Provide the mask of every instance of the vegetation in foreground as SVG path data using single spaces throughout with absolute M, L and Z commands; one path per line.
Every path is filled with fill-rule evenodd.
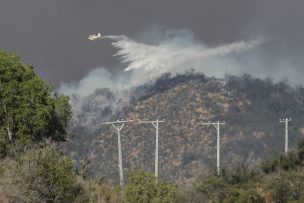
M 121 191 L 118 186 L 102 178 L 93 180 L 86 179 L 86 166 L 77 171 L 72 160 L 62 155 L 60 144 L 66 137 L 66 128 L 70 118 L 71 112 L 67 97 L 58 94 L 38 77 L 31 66 L 22 64 L 18 57 L 0 50 L 0 157 L 0 202 L 61 202 L 65 203 L 72 202 L 105 202 L 110 203 L 123 202 L 130 203 L 137 202 L 142 203 L 201 202 L 247 202 L 252 203 L 275 202 L 304 202 L 304 141 L 298 142 L 298 150 L 290 152 L 286 155 L 276 155 L 273 159 L 263 162 L 258 168 L 250 168 L 241 163 L 231 163 L 228 168 L 223 169 L 219 177 L 214 173 L 198 179 L 191 189 L 180 188 L 176 185 L 159 179 L 157 184 L 153 175 L 143 171 L 139 171 L 128 176 L 125 190 Z
M 169 182 L 159 179 L 157 185 L 153 174 L 140 171 L 131 174 L 127 177 L 126 184 L 124 191 L 120 190 L 119 186 L 112 183 L 103 178 L 91 180 L 86 179 L 85 172 L 81 171 L 76 171 L 72 162 L 70 159 L 61 155 L 59 146 L 53 142 L 48 141 L 40 143 L 13 156 L 7 156 L 0 161 L 0 202 L 86 202 L 91 203 L 96 202 L 115 203 L 122 202 L 131 203 L 136 202 L 143 203 L 156 202 L 160 203 L 187 202 L 199 203 L 200 202 L 259 203 L 274 202 L 285 203 L 290 202 L 299 203 L 304 201 L 304 173 L 303 160 L 304 142 L 299 142 L 299 149 L 286 155 L 280 155 L 271 160 L 265 161 L 257 168 L 249 168 L 245 165 L 239 162 L 232 163 L 228 168 L 223 169 L 220 176 L 213 174 L 198 179 L 192 188 L 185 189 Z

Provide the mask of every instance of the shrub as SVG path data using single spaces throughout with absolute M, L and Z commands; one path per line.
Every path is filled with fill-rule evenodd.
M 78 201 L 80 203 L 87 201 L 87 202 L 92 203 L 120 203 L 122 202 L 121 191 L 119 187 L 112 184 L 103 178 L 102 178 L 95 180 L 90 180 L 90 181 L 82 179 L 83 178 L 78 177 L 78 181 L 85 189 L 85 197 Z
M 25 151 L 20 157 L 6 157 L 1 163 L 0 167 L 2 172 L 0 178 L 0 201 L 7 202 L 72 202 L 78 195 L 82 193 L 82 188 L 76 184 L 76 177 L 71 160 L 60 155 L 57 145 L 48 142 L 43 144 L 43 146 L 37 146 L 30 150 Z
M 132 203 L 136 202 L 137 203 L 171 203 L 182 202 L 181 194 L 176 185 L 169 183 L 159 179 L 157 184 L 155 177 L 151 174 L 140 171 L 134 174 L 129 177 L 128 184 L 125 189 L 124 198 L 125 202 Z

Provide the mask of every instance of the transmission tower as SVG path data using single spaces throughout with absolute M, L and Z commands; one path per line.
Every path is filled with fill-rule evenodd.
M 123 190 L 124 188 L 124 178 L 123 174 L 122 157 L 121 140 L 120 132 L 124 126 L 124 124 L 128 122 L 132 122 L 132 120 L 126 121 L 122 120 L 118 120 L 113 122 L 106 122 L 101 124 L 104 125 L 111 125 L 116 129 L 118 138 L 118 148 L 119 164 L 118 162 L 119 168 L 120 182 L 120 186 Z
M 219 177 L 220 173 L 220 125 L 222 125 L 226 124 L 225 121 L 221 122 L 220 121 L 214 122 L 209 122 L 211 121 L 204 123 L 202 123 L 202 125 L 206 125 L 208 126 L 213 125 L 217 131 L 217 174 Z
M 288 150 L 288 124 L 291 120 L 291 118 L 286 118 L 278 120 L 281 122 L 279 123 L 285 123 L 285 154 L 287 154 Z
M 158 151 L 159 141 L 159 123 L 162 123 L 166 121 L 164 120 L 157 120 L 159 119 L 152 121 L 146 120 L 148 121 L 139 121 L 139 123 L 152 123 L 156 130 L 156 138 L 155 155 L 155 172 L 156 184 L 158 181 L 158 153 L 159 149 Z

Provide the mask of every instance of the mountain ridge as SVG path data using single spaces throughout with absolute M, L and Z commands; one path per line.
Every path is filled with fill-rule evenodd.
M 166 119 L 165 123 L 160 123 L 159 151 L 160 176 L 182 185 L 190 185 L 200 176 L 215 165 L 216 157 L 216 130 L 199 125 L 201 121 L 227 121 L 227 125 L 221 127 L 221 151 L 223 167 L 229 159 L 239 159 L 249 163 L 254 164 L 269 157 L 270 150 L 282 151 L 284 143 L 284 128 L 277 120 L 282 117 L 294 117 L 290 127 L 290 147 L 295 146 L 296 141 L 303 133 L 302 117 L 304 98 L 304 91 L 302 87 L 292 88 L 285 82 L 274 83 L 269 79 L 260 79 L 245 75 L 239 77 L 235 76 L 227 76 L 225 81 L 207 77 L 202 74 L 190 71 L 185 74 L 181 74 L 174 76 L 167 74 L 161 77 L 152 84 L 139 87 L 132 92 L 130 101 L 124 107 L 108 116 L 99 115 L 100 120 L 114 120 L 121 119 L 123 115 L 125 120 L 158 119 Z M 117 153 L 117 139 L 116 132 L 109 126 L 102 126 L 85 137 L 85 130 L 78 132 L 77 128 L 71 129 L 76 135 L 73 139 L 85 146 L 86 150 L 81 152 L 70 141 L 65 152 L 79 161 L 87 159 L 92 161 L 88 172 L 90 176 L 104 176 L 118 182 Z M 148 124 L 134 124 L 125 125 L 122 131 L 123 164 L 125 172 L 141 169 L 153 172 L 154 166 L 155 130 L 153 126 Z

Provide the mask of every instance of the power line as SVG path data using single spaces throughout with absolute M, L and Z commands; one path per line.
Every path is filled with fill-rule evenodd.
M 139 121 L 139 123 L 152 123 L 156 130 L 156 138 L 155 155 L 155 172 L 156 184 L 158 181 L 158 156 L 159 136 L 159 123 L 162 123 L 166 121 L 164 120 L 158 120 L 158 119 L 153 121 L 146 120 L 148 121 Z
M 217 131 L 217 175 L 220 175 L 220 125 L 222 125 L 226 124 L 225 121 L 221 122 L 219 121 L 215 122 L 211 122 L 209 121 L 205 123 L 201 123 L 202 125 L 206 125 L 208 126 L 213 125 Z
M 279 123 L 285 123 L 285 154 L 287 154 L 288 150 L 288 124 L 291 120 L 291 118 L 286 118 L 278 120 L 281 122 Z
M 118 142 L 118 148 L 119 164 L 118 162 L 119 168 L 120 182 L 120 186 L 123 190 L 124 188 L 124 179 L 123 172 L 122 157 L 121 140 L 120 132 L 124 126 L 124 124 L 128 122 L 132 122 L 132 120 L 126 121 L 122 120 L 118 120 L 113 122 L 106 122 L 101 124 L 104 125 L 111 125 L 117 130 Z

